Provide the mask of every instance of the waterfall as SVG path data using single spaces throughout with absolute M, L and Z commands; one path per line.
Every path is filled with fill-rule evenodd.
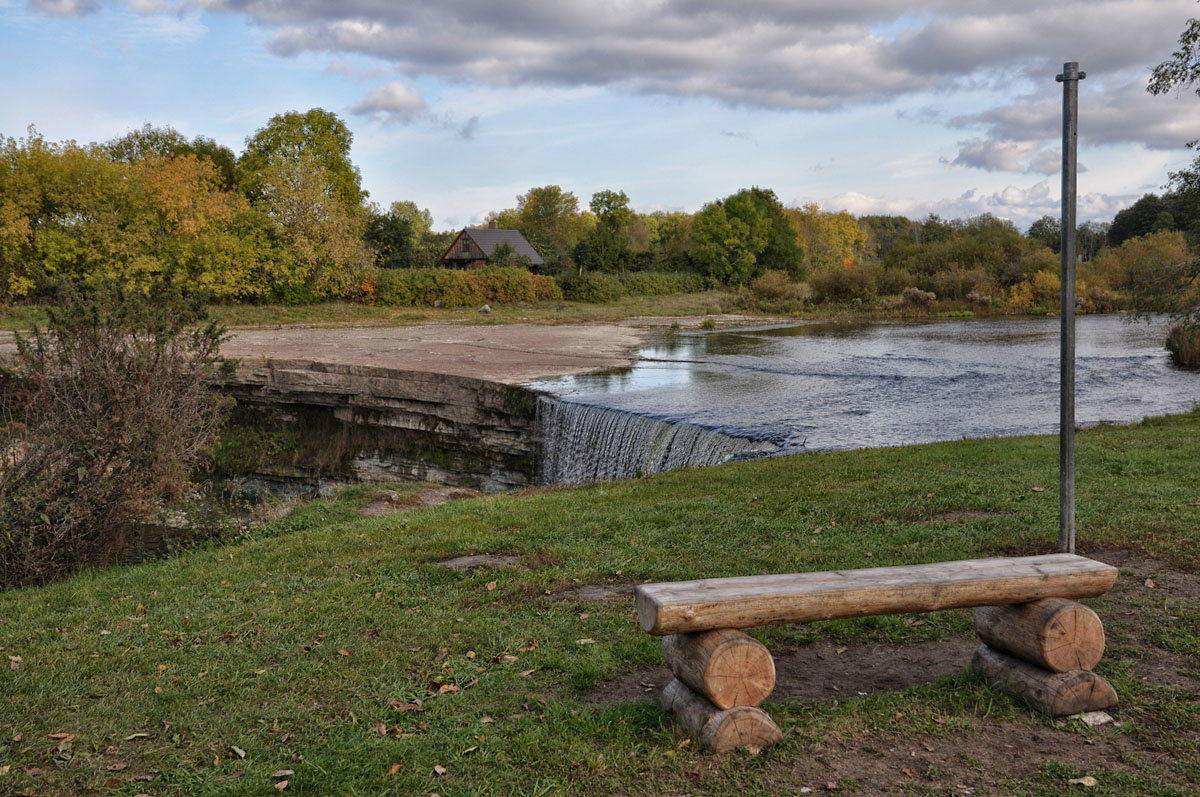
M 537 424 L 541 445 L 541 480 L 543 484 L 577 484 L 633 478 L 640 474 L 658 473 L 678 468 L 715 465 L 741 455 L 748 456 L 767 454 L 777 450 L 776 446 L 767 442 L 729 436 L 718 431 L 686 423 L 671 423 L 628 412 L 539 397 L 537 411 Z

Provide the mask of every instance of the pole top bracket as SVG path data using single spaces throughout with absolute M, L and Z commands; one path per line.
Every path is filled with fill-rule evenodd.
M 1086 78 L 1086 73 L 1078 70 L 1078 62 L 1068 62 L 1063 64 L 1063 73 L 1056 76 L 1056 82 L 1064 82 L 1070 80 L 1081 80 Z

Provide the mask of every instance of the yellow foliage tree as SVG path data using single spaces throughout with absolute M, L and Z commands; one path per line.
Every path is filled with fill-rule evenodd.
M 809 203 L 798 209 L 790 209 L 785 211 L 795 226 L 800 240 L 803 244 L 808 271 L 824 271 L 861 264 L 867 252 L 868 233 L 847 210 L 836 213 L 823 211 L 816 203 Z

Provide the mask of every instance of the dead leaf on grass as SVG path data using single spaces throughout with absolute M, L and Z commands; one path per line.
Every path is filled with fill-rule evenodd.
M 131 734 L 123 739 L 125 741 L 129 741 L 137 739 L 141 739 L 150 738 L 151 735 L 149 733 L 141 732 Z
M 488 591 L 492 591 L 496 590 L 497 586 L 497 581 L 491 581 L 487 583 L 486 588 Z
M 274 787 L 276 790 L 281 792 L 287 789 L 290 780 L 282 780 L 274 784 Z
M 398 774 L 403 765 L 399 762 L 395 762 L 397 763 L 393 763 L 389 769 L 389 775 L 394 775 Z
M 1067 781 L 1069 785 L 1080 785 L 1089 788 L 1098 785 L 1098 782 L 1096 778 L 1091 776 L 1086 776 L 1079 778 L 1074 778 Z
M 437 775 L 441 776 L 445 775 L 447 771 L 445 767 L 441 765 L 435 765 L 433 768 L 433 772 Z
M 279 770 L 271 774 L 271 778 L 284 778 L 289 777 L 295 775 L 294 770 L 288 769 Z

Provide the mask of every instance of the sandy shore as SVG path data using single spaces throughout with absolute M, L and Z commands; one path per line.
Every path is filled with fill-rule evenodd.
M 305 360 L 374 366 L 467 376 L 510 384 L 629 366 L 636 361 L 635 350 L 655 334 L 677 323 L 681 329 L 696 329 L 705 318 L 711 318 L 722 327 L 763 322 L 761 318 L 731 315 L 696 317 L 636 317 L 619 322 L 554 325 L 523 324 L 463 325 L 436 323 L 401 326 L 356 325 L 233 330 L 221 353 L 240 360 L 249 367 L 271 359 Z M 0 335 L 0 356 L 13 354 L 11 335 Z

